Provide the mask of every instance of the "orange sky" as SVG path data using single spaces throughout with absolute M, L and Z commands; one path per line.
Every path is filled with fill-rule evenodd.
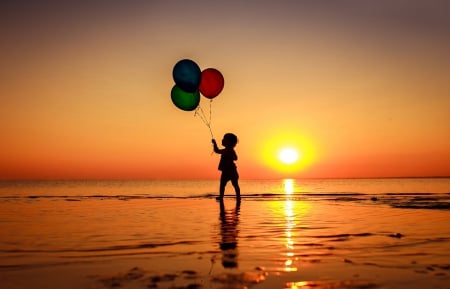
M 332 1 L 92 1 L 88 4 L 52 4 L 42 1 L 26 4 L 6 4 L 1 13 L 0 118 L 1 129 L 0 158 L 0 179 L 121 178 L 217 178 L 218 155 L 211 155 L 210 131 L 194 113 L 178 110 L 170 101 L 170 91 L 173 85 L 172 68 L 177 61 L 184 58 L 194 59 L 201 68 L 214 67 L 221 71 L 225 79 L 224 91 L 212 102 L 212 131 L 219 141 L 225 132 L 236 132 L 240 141 L 236 149 L 239 156 L 238 166 L 241 177 L 247 179 L 293 177 L 359 177 L 450 176 L 450 11 L 447 1 L 367 1 L 347 0 L 336 4 Z M 285 168 L 275 157 L 284 145 L 299 149 L 300 161 L 292 168 Z M 209 102 L 203 98 L 200 105 L 208 112 Z

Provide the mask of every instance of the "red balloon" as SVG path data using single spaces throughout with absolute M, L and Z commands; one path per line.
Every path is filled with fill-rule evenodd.
M 212 68 L 208 68 L 204 70 L 203 70 L 201 74 L 201 80 L 199 88 L 199 90 L 204 97 L 211 99 L 217 96 L 222 90 L 224 86 L 224 80 L 223 75 L 216 69 Z

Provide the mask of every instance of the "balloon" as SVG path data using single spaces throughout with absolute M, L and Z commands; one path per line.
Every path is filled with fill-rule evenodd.
M 201 78 L 201 71 L 198 65 L 194 61 L 187 59 L 183 59 L 176 63 L 173 69 L 173 78 L 176 84 L 183 90 L 187 92 L 195 92 L 198 88 L 200 84 Z
M 200 96 L 199 91 L 189 92 L 183 90 L 178 86 L 176 85 L 172 88 L 171 93 L 171 99 L 175 106 L 182 110 L 189 111 L 195 110 L 196 108 L 199 104 L 200 100 Z
M 223 76 L 217 69 L 211 68 L 207 68 L 201 72 L 201 80 L 200 84 L 199 89 L 203 96 L 207 98 L 211 99 L 217 96 L 222 90 L 224 86 L 224 80 Z

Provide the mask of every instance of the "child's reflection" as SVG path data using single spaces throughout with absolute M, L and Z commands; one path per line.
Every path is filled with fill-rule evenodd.
M 236 205 L 234 209 L 228 210 L 225 209 L 225 204 L 222 198 L 220 201 L 220 236 L 221 234 L 220 248 L 222 252 L 222 264 L 224 268 L 236 268 L 238 265 L 237 259 L 238 253 L 237 249 L 238 243 L 238 229 L 240 205 L 240 200 L 236 200 Z

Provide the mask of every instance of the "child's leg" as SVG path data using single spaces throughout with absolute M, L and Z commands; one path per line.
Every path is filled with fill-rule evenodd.
M 238 182 L 238 178 L 233 178 L 231 181 L 233 186 L 235 190 L 236 196 L 238 198 L 240 198 L 240 188 Z
M 223 198 L 224 196 L 225 189 L 227 181 L 228 181 L 226 177 L 222 174 L 220 181 L 219 194 L 220 192 L 220 198 Z

